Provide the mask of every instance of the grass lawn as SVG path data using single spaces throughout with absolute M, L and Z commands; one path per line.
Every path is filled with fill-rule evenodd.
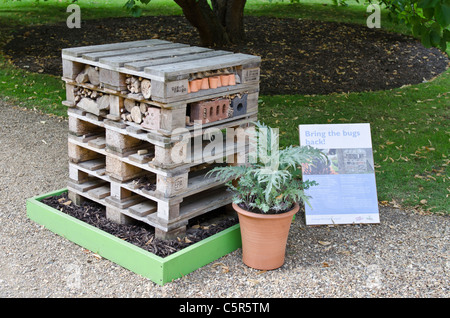
M 386 91 L 315 96 L 295 95 L 271 96 L 260 96 L 260 119 L 271 126 L 280 128 L 281 136 L 280 145 L 298 144 L 298 124 L 349 123 L 367 122 L 371 124 L 374 155 L 376 169 L 378 197 L 381 202 L 414 207 L 426 211 L 449 214 L 450 179 L 447 170 L 450 159 L 448 154 L 450 133 L 448 118 L 450 103 L 450 69 L 433 81 Z M 0 98 L 13 102 L 19 105 L 59 116 L 66 116 L 66 108 L 60 104 L 64 97 L 63 84 L 59 77 L 30 73 L 11 66 L 6 57 L 0 56 Z M 308 0 L 292 5 L 287 1 L 248 0 L 246 8 L 246 15 L 261 15 L 357 23 L 365 23 L 367 15 L 365 6 L 349 1 L 349 7 L 335 7 L 331 1 Z M 0 2 L 0 26 L 9 26 L 0 36 L 0 42 L 6 41 L 12 29 L 21 26 L 65 21 L 68 15 L 66 8 L 71 1 L 47 1 L 24 0 Z M 126 0 L 108 0 L 98 1 L 78 0 L 83 19 L 128 16 L 122 7 Z M 144 7 L 143 15 L 181 15 L 181 10 L 171 0 L 152 0 L 150 5 Z M 390 23 L 383 12 L 381 26 L 390 31 L 408 33 L 406 28 Z

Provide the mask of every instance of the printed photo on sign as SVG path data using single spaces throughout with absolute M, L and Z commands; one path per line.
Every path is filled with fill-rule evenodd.
M 305 216 L 307 225 L 345 224 L 360 223 L 379 223 L 379 214 L 374 165 L 370 131 L 370 124 L 333 124 L 329 125 L 299 125 L 300 145 L 308 145 L 320 149 L 329 159 L 328 163 L 318 162 L 313 162 L 302 167 L 302 171 L 304 180 L 316 181 L 318 185 L 311 187 L 305 191 L 307 195 L 311 196 L 310 205 L 305 204 Z

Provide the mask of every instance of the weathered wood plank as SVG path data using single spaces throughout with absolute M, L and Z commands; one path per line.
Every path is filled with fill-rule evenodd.
M 145 201 L 145 202 L 140 203 L 133 206 L 129 207 L 129 212 L 140 217 L 143 217 L 155 212 L 157 212 L 157 204 L 153 202 L 149 201 Z
M 261 61 L 260 57 L 240 53 L 227 55 L 211 57 L 194 61 L 190 61 L 170 64 L 168 65 L 159 65 L 147 67 L 144 70 L 145 73 L 167 79 L 173 78 L 179 75 L 183 75 L 191 73 L 201 72 L 219 69 L 253 63 L 257 63 Z
M 156 39 L 151 39 L 149 40 L 144 40 L 127 42 L 117 43 L 98 45 L 86 46 L 62 49 L 62 55 L 72 56 L 77 57 L 81 57 L 83 54 L 91 52 L 97 52 L 115 50 L 119 50 L 127 48 L 143 47 L 146 46 L 158 44 L 167 44 L 172 42 Z
M 88 191 L 88 194 L 98 199 L 103 199 L 108 196 L 110 195 L 110 186 L 108 185 L 104 186 L 92 189 Z
M 132 54 L 144 53 L 155 50 L 159 46 L 164 45 L 169 43 L 156 43 L 155 45 L 151 45 L 143 47 L 132 48 L 128 48 L 120 50 L 105 51 L 97 52 L 91 52 L 82 54 L 82 58 L 83 58 L 90 61 L 97 61 L 102 58 L 106 58 L 116 56 L 126 56 Z
M 146 67 L 158 65 L 177 63 L 182 62 L 195 60 L 228 54 L 232 54 L 232 52 L 224 51 L 214 51 L 209 49 L 197 47 L 190 47 L 191 51 L 187 53 L 183 53 L 183 51 L 168 57 L 160 57 L 156 59 L 134 62 L 125 63 L 124 66 L 125 68 L 137 71 L 142 71 Z
M 172 44 L 166 44 L 150 47 L 148 52 L 132 54 L 128 55 L 114 56 L 102 58 L 99 59 L 99 62 L 110 66 L 117 67 L 122 67 L 125 63 L 130 62 L 150 59 L 156 56 L 162 56 L 160 55 L 170 56 L 172 51 L 177 48 L 186 47 L 189 46 L 185 44 L 181 44 L 176 43 Z

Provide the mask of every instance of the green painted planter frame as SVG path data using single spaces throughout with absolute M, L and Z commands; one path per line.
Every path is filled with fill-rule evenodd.
M 241 237 L 239 223 L 212 236 L 171 255 L 163 258 L 135 246 L 99 229 L 53 208 L 41 202 L 44 198 L 57 195 L 67 191 L 66 188 L 28 199 L 26 203 L 27 215 L 33 221 L 44 226 L 51 231 L 133 272 L 149 279 L 161 286 L 176 279 L 188 274 L 209 263 L 241 247 Z

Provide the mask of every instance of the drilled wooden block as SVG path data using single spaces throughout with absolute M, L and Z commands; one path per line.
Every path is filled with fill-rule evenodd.
M 160 128 L 161 116 L 161 109 L 156 107 L 149 107 L 141 125 L 144 128 L 152 130 L 157 130 Z
M 230 100 L 226 98 L 222 98 L 215 100 L 203 101 L 190 104 L 190 113 L 191 121 L 199 121 L 203 124 L 225 119 L 228 118 L 228 112 L 230 104 Z

